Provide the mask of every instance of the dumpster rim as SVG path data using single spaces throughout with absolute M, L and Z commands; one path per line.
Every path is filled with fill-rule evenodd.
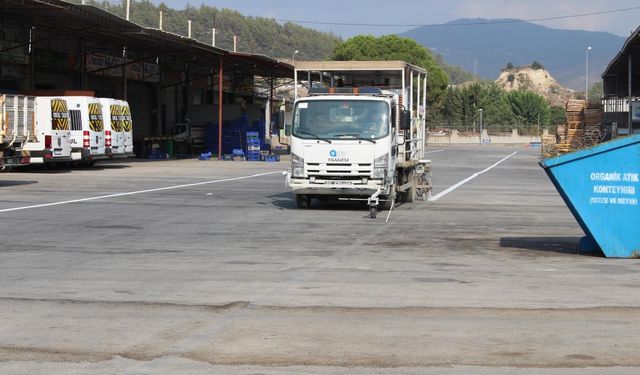
M 640 142 L 640 134 L 616 139 L 603 143 L 602 143 L 586 149 L 580 150 L 563 155 L 551 157 L 540 161 L 540 166 L 545 169 L 551 168 L 574 161 L 620 148 L 629 146 Z

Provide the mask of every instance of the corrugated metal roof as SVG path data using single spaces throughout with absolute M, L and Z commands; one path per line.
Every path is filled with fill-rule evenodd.
M 188 61 L 195 57 L 214 63 L 222 56 L 228 56 L 237 64 L 243 65 L 246 71 L 266 75 L 274 74 L 278 77 L 293 77 L 293 68 L 290 64 L 262 55 L 246 53 L 235 53 L 205 44 L 194 39 L 157 29 L 144 27 L 124 19 L 95 6 L 74 4 L 61 0 L 2 0 L 1 5 L 4 18 L 17 21 L 26 25 L 35 25 L 36 29 L 41 28 L 62 35 L 72 34 L 88 40 L 125 46 L 130 50 L 136 50 L 159 57 L 170 56 Z
M 628 74 L 628 55 L 630 52 L 635 59 L 640 61 L 640 27 L 638 27 L 627 39 L 620 51 L 609 64 L 601 76 L 603 78 L 610 75 L 623 74 Z

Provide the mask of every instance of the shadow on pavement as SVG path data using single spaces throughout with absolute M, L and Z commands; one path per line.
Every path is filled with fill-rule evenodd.
M 500 239 L 500 247 L 509 248 L 513 248 L 529 250 L 544 252 L 564 254 L 572 254 L 599 257 L 604 257 L 603 253 L 599 251 L 593 252 L 580 251 L 580 237 L 504 237 Z
M 5 187 L 15 186 L 28 185 L 38 183 L 38 181 L 32 180 L 0 180 L 0 188 Z

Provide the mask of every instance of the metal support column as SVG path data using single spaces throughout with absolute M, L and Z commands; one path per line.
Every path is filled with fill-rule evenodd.
M 294 103 L 297 99 L 297 94 L 298 76 L 298 72 L 296 68 L 294 66 Z
M 126 46 L 124 47 L 123 48 L 123 56 L 124 62 L 122 66 L 122 77 L 123 93 L 122 97 L 124 101 L 128 100 L 128 96 L 127 69 L 127 50 Z
M 28 67 L 29 71 L 28 90 L 33 90 L 35 87 L 35 48 L 34 44 L 35 34 L 35 27 L 31 27 L 29 31 L 29 63 Z
M 88 84 L 87 79 L 86 56 L 86 44 L 84 39 L 80 39 L 80 54 L 79 52 L 80 60 L 80 84 L 81 90 L 87 90 Z
M 275 81 L 273 73 L 270 78 L 270 91 L 268 103 L 268 114 L 265 108 L 265 125 L 266 123 L 265 130 L 266 131 L 265 138 L 270 137 L 274 129 L 272 129 L 272 114 L 274 113 L 273 109 L 274 91 L 274 81 Z
M 222 132 L 223 110 L 223 64 L 224 58 L 220 56 L 219 63 L 219 70 L 218 75 L 219 83 L 218 81 L 219 86 L 218 95 L 218 160 L 222 160 Z
M 425 75 L 422 90 L 423 88 L 422 104 L 424 111 L 424 116 L 423 137 L 425 144 L 424 143 L 422 158 L 426 157 L 425 156 L 425 152 L 427 140 L 426 114 L 427 102 L 427 87 L 428 77 L 429 76 Z
M 629 134 L 633 134 L 632 109 L 632 71 L 633 73 L 632 66 L 632 56 L 630 52 L 628 55 L 628 124 Z

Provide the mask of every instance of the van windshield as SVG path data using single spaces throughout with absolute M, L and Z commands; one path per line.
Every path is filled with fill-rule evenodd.
M 320 101 L 301 101 L 296 104 L 293 121 L 293 135 L 300 138 L 312 139 L 316 138 L 333 139 L 378 139 L 389 135 L 390 124 L 389 107 L 386 102 L 379 101 L 351 100 L 324 100 Z

